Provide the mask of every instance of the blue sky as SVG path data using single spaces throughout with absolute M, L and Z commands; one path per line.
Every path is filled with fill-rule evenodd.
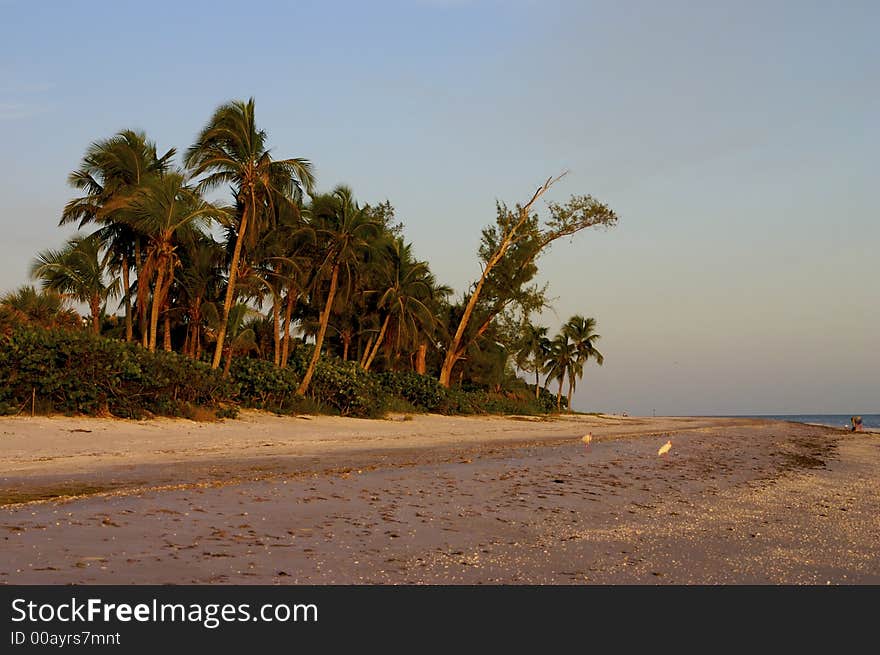
M 553 330 L 573 312 L 597 317 L 606 365 L 590 368 L 576 395 L 576 408 L 639 413 L 880 412 L 880 291 L 877 256 L 880 228 L 876 197 L 880 102 L 880 6 L 876 3 L 747 2 L 729 3 L 446 1 L 237 3 L 221 2 L 135 2 L 41 3 L 0 0 L 0 227 L 0 291 L 23 283 L 33 252 L 64 240 L 56 225 L 61 207 L 73 194 L 64 181 L 90 142 L 126 127 L 144 128 L 161 147 L 186 148 L 218 103 L 253 96 L 276 155 L 310 157 L 324 190 L 345 181 L 363 201 L 392 200 L 411 240 L 441 278 L 460 291 L 479 273 L 475 255 L 481 227 L 493 219 L 495 199 L 524 200 L 540 181 L 564 169 L 572 170 L 550 199 L 590 192 L 619 211 L 621 224 L 613 231 L 581 234 L 571 243 L 558 243 L 542 262 L 542 278 L 550 283 L 555 309 L 541 318 Z

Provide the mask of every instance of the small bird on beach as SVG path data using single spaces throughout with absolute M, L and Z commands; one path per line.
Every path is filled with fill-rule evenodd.
M 581 438 L 582 442 L 584 442 L 587 447 L 589 447 L 589 446 L 592 441 L 593 437 L 591 432 L 589 432 L 589 433 Z
M 658 456 L 662 456 L 666 454 L 670 451 L 672 446 L 671 441 L 672 440 L 668 440 L 665 444 L 660 447 L 658 451 Z

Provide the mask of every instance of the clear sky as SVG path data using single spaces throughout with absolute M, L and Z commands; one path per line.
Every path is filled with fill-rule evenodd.
M 475 255 L 481 227 L 494 219 L 494 200 L 523 201 L 546 176 L 571 169 L 549 199 L 562 201 L 573 193 L 590 193 L 611 205 L 622 217 L 619 227 L 557 244 L 541 264 L 556 307 L 541 318 L 553 331 L 574 312 L 597 317 L 606 365 L 590 367 L 575 396 L 576 409 L 668 414 L 721 413 L 880 412 L 880 215 L 877 198 L 880 139 L 880 2 L 605 2 L 408 0 L 364 2 L 39 2 L 0 0 L 0 291 L 23 283 L 34 252 L 61 243 L 65 233 L 56 227 L 62 205 L 73 195 L 65 180 L 90 142 L 126 127 L 144 129 L 162 147 L 186 148 L 218 103 L 253 96 L 276 155 L 310 157 L 323 190 L 348 182 L 362 201 L 392 200 L 420 257 L 428 259 L 439 277 L 460 291 L 479 273 Z

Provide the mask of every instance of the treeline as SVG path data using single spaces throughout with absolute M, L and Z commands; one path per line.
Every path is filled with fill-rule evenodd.
M 388 397 L 405 398 L 411 387 L 440 388 L 444 400 L 411 404 L 434 411 L 455 411 L 454 389 L 503 397 L 526 388 L 515 376 L 516 368 L 536 374 L 533 395 L 540 400 L 540 373 L 558 383 L 555 404 L 561 410 L 563 382 L 568 381 L 567 401 L 589 358 L 601 363 L 594 320 L 574 316 L 556 339 L 547 340 L 545 328 L 531 324 L 530 316 L 547 305 L 544 288 L 534 283 L 539 258 L 554 241 L 590 227 L 616 224 L 615 212 L 589 196 L 575 196 L 563 204 L 548 202 L 546 219 L 540 219 L 533 206 L 560 178 L 550 178 L 523 204 L 511 208 L 499 202 L 495 222 L 483 229 L 480 249 L 481 277 L 455 301 L 451 289 L 437 281 L 427 262 L 418 260 L 390 203 L 362 204 L 345 185 L 326 193 L 318 193 L 310 161 L 304 157 L 274 158 L 256 121 L 254 99 L 220 106 L 176 165 L 174 148 L 162 153 L 141 131 L 125 130 L 91 145 L 68 180 L 78 193 L 64 208 L 60 224 L 76 224 L 80 232 L 61 247 L 37 253 L 31 272 L 43 288 L 23 287 L 0 298 L 0 328 L 9 340 L 23 339 L 20 326 L 39 326 L 55 331 L 83 326 L 93 334 L 126 344 L 124 353 L 167 351 L 206 365 L 212 377 L 235 384 L 210 402 L 256 404 L 268 396 L 279 406 L 328 401 L 327 373 L 336 366 L 344 377 L 367 376 Z M 254 388 L 252 376 L 282 380 L 283 392 Z M 69 306 L 71 301 L 87 305 L 90 316 L 83 322 Z M 206 193 L 231 190 L 228 202 L 210 202 Z

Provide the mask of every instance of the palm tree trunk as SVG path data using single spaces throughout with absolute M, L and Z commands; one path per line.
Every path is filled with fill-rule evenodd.
M 166 308 L 164 317 L 163 332 L 163 347 L 166 352 L 171 352 L 172 348 L 171 339 L 171 324 L 170 317 Z
M 416 373 L 423 375 L 427 374 L 426 373 L 426 360 L 427 344 L 422 343 L 418 347 L 416 358 L 415 369 Z
M 288 362 L 290 339 L 290 333 L 292 312 L 297 299 L 297 294 L 292 290 L 288 292 L 286 305 L 285 309 L 283 339 L 282 349 L 281 366 L 286 367 Z
M 350 331 L 346 331 L 343 335 L 343 358 L 342 356 L 343 361 L 348 361 L 348 355 L 351 342 L 351 335 Z
M 539 383 L 539 372 L 536 368 L 535 375 L 536 375 L 535 396 L 536 399 L 539 399 L 539 394 L 540 390 Z
M 123 255 L 122 260 L 122 271 L 124 300 L 125 306 L 125 339 L 128 344 L 133 340 L 133 334 L 132 313 L 130 293 L 129 264 L 127 256 Z
M 188 357 L 190 356 L 192 337 L 192 325 L 187 323 L 185 334 L 185 338 L 182 350 L 182 354 Z
M 139 328 L 141 335 L 141 343 L 144 348 L 148 347 L 147 313 L 146 307 L 138 307 L 139 321 Z M 141 278 L 142 262 L 142 258 L 140 240 L 136 238 L 135 243 L 135 263 L 136 275 L 139 286 L 145 282 Z
M 385 318 L 373 348 L 363 367 L 365 371 L 369 371 L 371 364 L 384 341 L 384 339 L 391 316 L 389 313 Z
M 281 300 L 279 296 L 273 294 L 273 304 L 272 309 L 273 313 L 274 333 L 274 361 L 275 366 L 280 366 L 281 356 L 280 311 L 280 305 Z
M 187 351 L 187 355 L 194 359 L 198 359 L 198 343 L 200 339 L 200 324 L 201 320 L 200 315 L 200 305 L 196 304 L 192 311 L 190 318 L 188 338 L 189 347 Z M 198 300 L 195 302 L 199 303 L 202 301 Z
M 561 376 L 559 379 L 559 384 L 557 396 L 557 411 L 561 411 L 561 400 L 563 384 L 563 379 Z
M 194 355 L 194 359 L 199 360 L 201 359 L 202 348 L 201 333 L 201 329 L 200 324 L 197 324 L 195 328 L 195 338 Z
M 217 369 L 220 365 L 226 333 L 229 315 L 234 301 L 236 280 L 238 271 L 238 267 L 249 216 L 249 210 L 245 209 L 237 236 L 230 268 L 228 283 L 224 302 L 222 319 L 218 333 L 216 346 L 212 364 L 212 369 Z M 255 211 L 255 204 L 253 189 L 251 189 L 251 203 L 250 212 Z
M 568 412 L 571 413 L 572 411 L 572 402 L 573 382 L 571 378 L 569 380 L 569 388 L 567 396 Z
M 371 335 L 367 342 L 365 350 L 361 358 L 360 357 L 359 365 L 363 368 L 370 353 L 373 343 L 374 337 Z
M 90 303 L 90 307 L 92 322 L 92 330 L 95 335 L 100 335 L 100 296 L 96 295 L 93 295 Z
M 334 265 L 332 272 L 330 287 L 324 310 L 321 316 L 321 320 L 318 334 L 316 338 L 315 349 L 312 356 L 304 377 L 300 385 L 296 391 L 297 395 L 304 395 L 308 388 L 315 370 L 328 324 L 337 287 L 339 271 L 339 263 Z
M 161 292 L 164 282 L 164 275 L 165 271 L 163 266 L 159 266 L 158 269 L 156 282 L 154 287 L 151 311 L 149 331 L 149 348 L 150 352 L 155 352 L 157 339 L 157 333 L 159 313 L 161 297 Z

